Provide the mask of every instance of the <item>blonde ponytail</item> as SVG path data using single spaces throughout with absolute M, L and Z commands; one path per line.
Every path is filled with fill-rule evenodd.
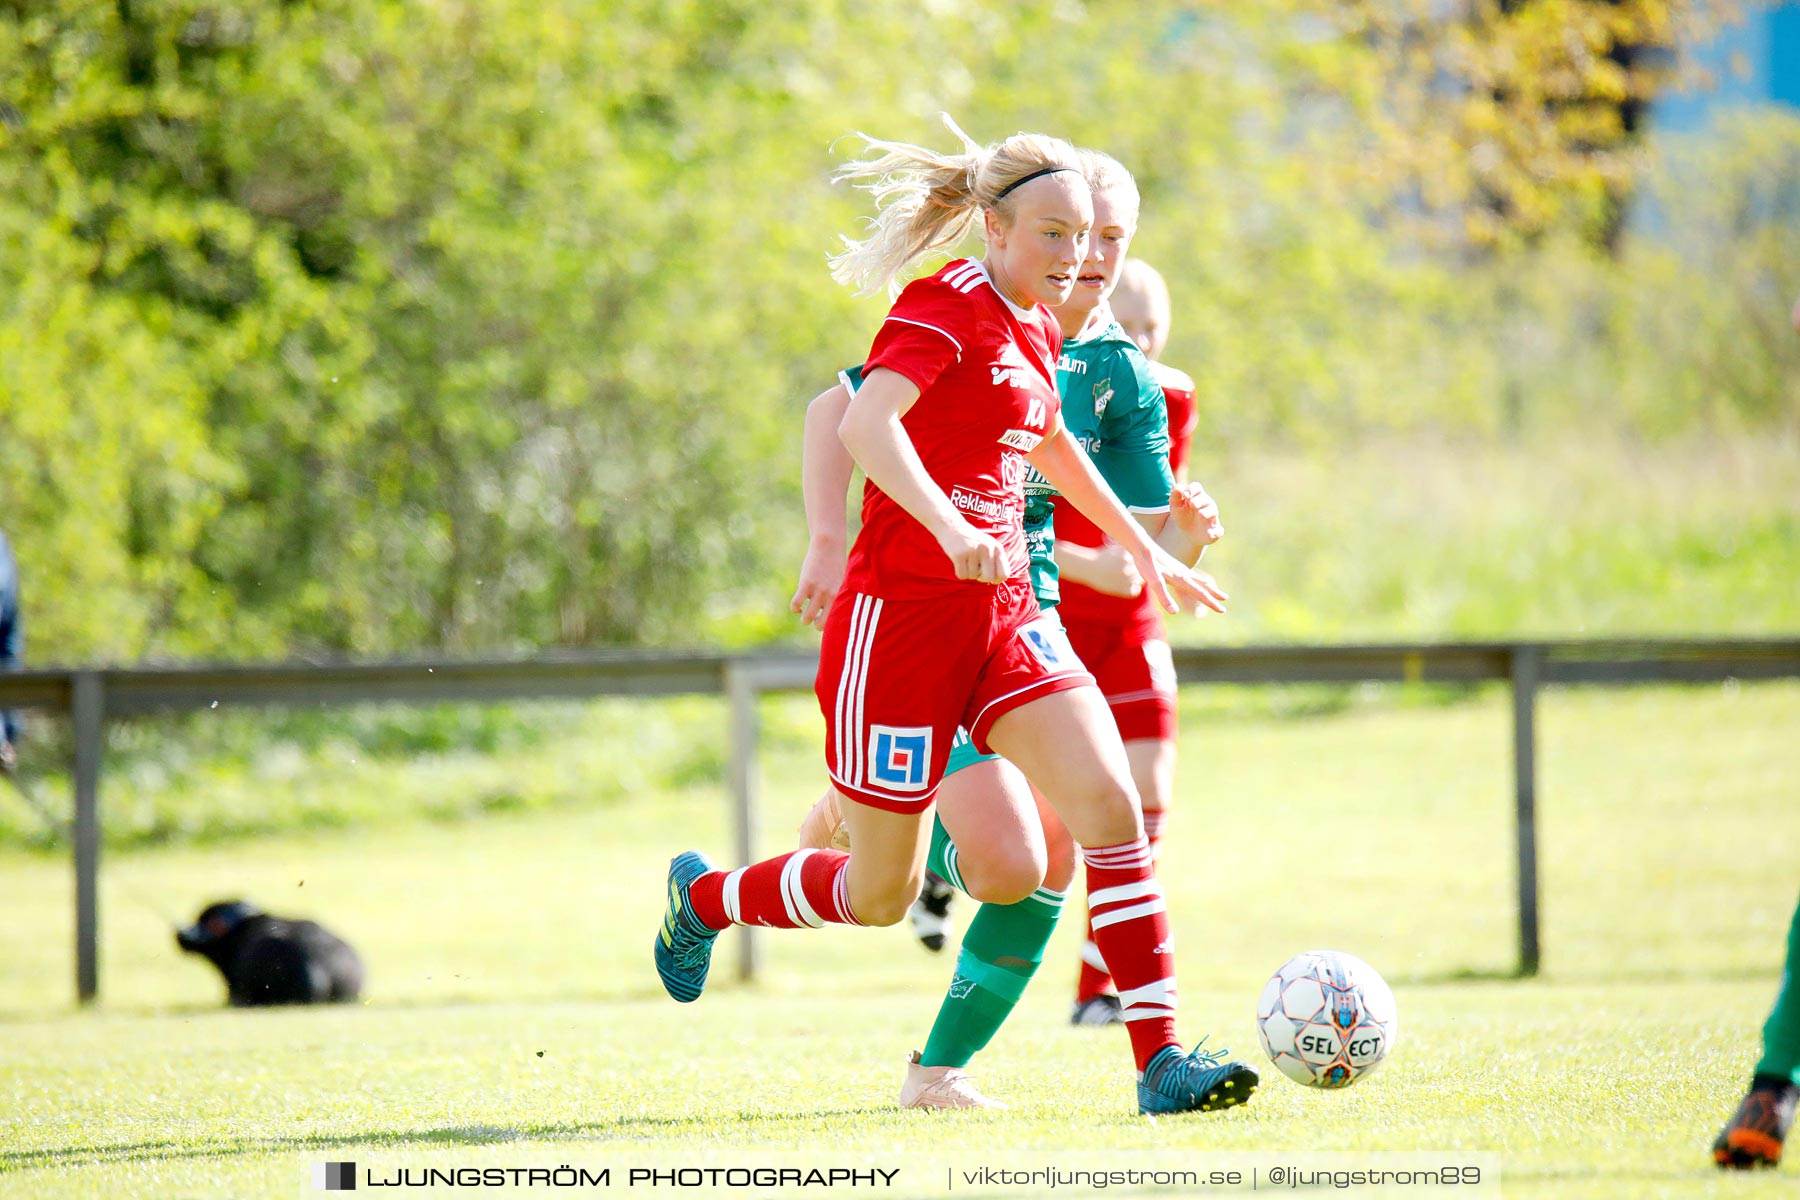
M 1012 203 L 1005 193 L 1028 175 L 1048 169 L 1084 170 L 1079 153 L 1065 140 L 1023 132 L 987 148 L 976 144 L 946 113 L 939 116 L 964 147 L 960 154 L 946 154 L 911 144 L 881 140 L 857 133 L 874 156 L 842 165 L 834 174 L 834 181 L 849 181 L 874 195 L 877 213 L 868 223 L 869 235 L 860 241 L 844 237 L 845 249 L 829 259 L 835 281 L 856 287 L 858 296 L 897 288 L 897 280 L 912 263 L 930 253 L 959 244 L 984 208 L 1009 221 Z

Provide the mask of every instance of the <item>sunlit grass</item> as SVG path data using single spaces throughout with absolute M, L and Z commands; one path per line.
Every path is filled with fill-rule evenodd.
M 861 1147 L 880 1152 L 1052 1148 L 1496 1150 L 1509 1195 L 1771 1194 L 1792 1171 L 1758 1181 L 1716 1179 L 1703 1151 L 1753 1063 L 1797 886 L 1800 685 L 1548 693 L 1541 713 L 1545 974 L 1531 983 L 1506 979 L 1513 962 L 1507 708 L 1499 692 L 1454 706 L 1362 706 L 1314 717 L 1190 720 L 1164 873 L 1179 941 L 1183 1029 L 1255 1055 L 1251 1013 L 1261 980 L 1292 951 L 1325 945 L 1364 956 L 1397 986 L 1402 1040 L 1381 1073 L 1344 1095 L 1312 1094 L 1271 1074 L 1252 1106 L 1221 1117 L 1147 1123 L 1133 1116 L 1124 1038 L 1064 1026 L 1077 929 L 1068 921 L 1019 1013 L 975 1067 L 984 1085 L 1016 1105 L 1009 1113 L 929 1121 L 891 1108 L 904 1054 L 922 1039 L 950 968 L 895 929 L 762 934 L 764 969 L 754 986 L 734 982 L 736 945 L 724 943 L 709 994 L 687 1009 L 662 999 L 647 959 L 667 855 L 690 844 L 723 856 L 728 840 L 724 798 L 714 786 L 635 792 L 616 805 L 113 853 L 103 873 L 103 1002 L 96 1012 L 73 1011 L 68 866 L 58 857 L 9 853 L 0 859 L 0 1196 L 290 1196 L 310 1162 L 417 1152 L 438 1163 L 589 1162 L 620 1152 Z M 320 919 L 354 941 L 371 967 L 366 1005 L 329 1011 L 231 1012 L 210 966 L 180 956 L 152 905 L 184 917 L 206 900 L 236 894 Z M 819 781 L 806 714 L 774 706 L 762 845 L 782 845 Z

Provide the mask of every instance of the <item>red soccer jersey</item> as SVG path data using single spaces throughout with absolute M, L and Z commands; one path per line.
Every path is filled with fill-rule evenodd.
M 1194 381 L 1184 372 L 1154 361 L 1150 364 L 1153 375 L 1163 390 L 1166 399 L 1171 467 L 1178 480 L 1186 468 L 1192 436 L 1197 427 L 1198 418 Z
M 1162 637 L 1162 618 L 1147 588 L 1136 597 L 1115 596 L 1077 584 L 1064 576 L 1061 582 L 1061 603 L 1058 611 L 1067 626 L 1085 625 L 1126 630 L 1129 638 L 1140 641 Z M 1193 380 L 1183 371 L 1151 361 L 1151 373 L 1162 388 L 1167 407 L 1171 467 L 1178 478 L 1183 471 L 1198 419 Z M 1056 510 L 1056 540 L 1097 548 L 1107 542 L 1105 535 L 1083 515 L 1059 500 Z
M 898 372 L 920 388 L 920 397 L 901 421 L 928 474 L 974 528 L 1003 542 L 1012 579 L 1027 577 L 1028 559 L 1023 530 L 1025 454 L 1036 447 L 1055 422 L 1060 406 L 1054 367 L 1063 337 L 1054 318 L 1042 304 L 1022 311 L 998 294 L 978 260 L 964 259 L 907 286 L 889 312 L 865 361 L 864 378 L 879 367 Z M 870 480 L 865 486 L 861 530 L 849 555 L 844 591 L 901 599 L 933 595 L 946 587 L 987 586 L 957 579 L 948 557 L 924 527 Z

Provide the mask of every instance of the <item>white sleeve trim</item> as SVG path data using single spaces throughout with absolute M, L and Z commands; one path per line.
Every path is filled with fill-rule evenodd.
M 950 341 L 956 348 L 959 360 L 963 352 L 963 346 L 955 337 L 937 326 L 924 322 L 897 316 L 889 314 L 884 321 L 895 321 L 931 330 L 940 334 Z
M 1170 513 L 1171 505 L 1165 504 L 1159 507 L 1135 506 L 1128 506 L 1128 511 L 1134 514 L 1154 515 Z

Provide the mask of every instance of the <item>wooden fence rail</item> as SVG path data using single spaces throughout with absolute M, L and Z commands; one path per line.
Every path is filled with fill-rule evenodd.
M 718 693 L 729 700 L 731 756 L 728 778 L 738 859 L 754 862 L 757 797 L 757 698 L 764 692 L 810 688 L 817 654 L 795 650 L 744 654 L 638 651 L 567 653 L 508 660 L 418 660 L 398 662 L 36 669 L 0 675 L 0 707 L 34 707 L 71 717 L 73 752 L 77 997 L 84 1004 L 98 998 L 100 807 L 106 724 L 121 717 L 198 710 L 220 705 L 330 706 L 372 702 L 426 703 Z M 1536 697 L 1543 685 L 1619 686 L 1800 678 L 1800 639 L 1567 641 L 1177 648 L 1173 658 L 1182 684 L 1409 682 L 1506 682 L 1512 694 L 1517 880 L 1518 971 L 1533 975 L 1540 963 L 1536 820 Z M 739 974 L 747 979 L 756 972 L 756 938 L 747 929 L 739 941 Z

